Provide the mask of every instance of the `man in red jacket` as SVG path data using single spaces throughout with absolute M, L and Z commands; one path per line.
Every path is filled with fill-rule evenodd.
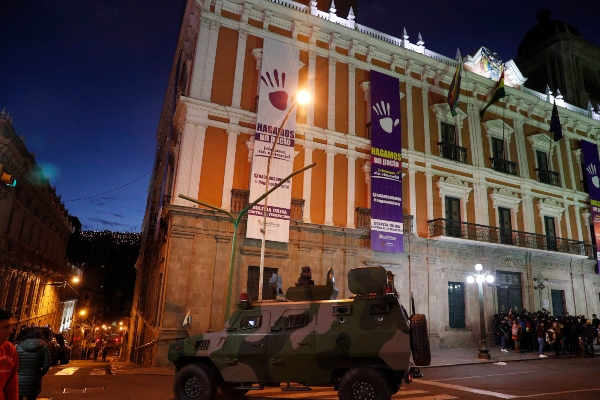
M 7 340 L 12 332 L 13 324 L 12 315 L 4 310 L 0 309 L 0 400 L 19 400 L 18 389 L 18 356 L 14 345 Z

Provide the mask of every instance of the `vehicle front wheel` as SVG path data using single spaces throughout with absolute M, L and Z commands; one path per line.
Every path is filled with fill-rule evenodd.
M 179 370 L 175 377 L 173 390 L 176 400 L 214 400 L 216 396 L 217 386 L 215 377 L 213 373 L 207 366 L 199 364 L 191 364 L 185 366 Z
M 340 400 L 391 400 L 391 389 L 383 376 L 373 369 L 364 367 L 358 367 L 347 371 L 340 380 L 338 395 Z
M 237 397 L 241 397 L 245 395 L 248 391 L 248 389 L 236 389 L 235 386 L 236 385 L 225 383 L 220 387 L 220 389 L 225 396 L 234 398 Z

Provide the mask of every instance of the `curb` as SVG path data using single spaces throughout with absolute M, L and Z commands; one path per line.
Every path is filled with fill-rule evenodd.
M 450 367 L 468 365 L 475 365 L 493 363 L 504 362 L 506 363 L 511 362 L 534 361 L 558 359 L 573 358 L 586 358 L 581 354 L 562 354 L 559 356 L 550 356 L 542 358 L 542 357 L 523 358 L 517 359 L 499 359 L 483 360 L 471 361 L 449 364 L 441 364 L 425 366 L 419 366 L 419 368 L 429 368 L 446 367 Z

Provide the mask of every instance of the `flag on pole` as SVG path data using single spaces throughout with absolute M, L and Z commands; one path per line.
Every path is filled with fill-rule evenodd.
M 554 104 L 552 111 L 550 123 L 549 132 L 555 133 L 554 134 L 554 141 L 556 142 L 563 138 L 562 128 L 560 123 L 560 119 L 558 114 L 558 110 L 555 101 Z
M 480 111 L 480 118 L 483 119 L 484 114 L 488 107 L 494 103 L 505 97 L 506 93 L 505 94 L 504 79 L 504 71 L 502 71 L 499 80 L 496 84 L 492 93 L 491 97 L 484 107 Z
M 460 91 L 461 77 L 463 64 L 461 55 L 459 50 L 457 49 L 458 66 L 452 80 L 448 93 L 447 102 L 450 108 L 451 113 L 453 117 L 457 115 L 456 110 L 458 106 Z

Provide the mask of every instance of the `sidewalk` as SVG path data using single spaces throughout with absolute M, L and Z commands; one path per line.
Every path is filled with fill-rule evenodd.
M 514 353 L 511 349 L 507 352 L 501 352 L 499 347 L 493 346 L 489 348 L 490 360 L 481 360 L 477 358 L 479 353 L 477 346 L 466 348 L 444 348 L 436 347 L 431 349 L 431 365 L 426 368 L 475 364 L 485 363 L 512 362 L 528 360 L 546 360 L 554 358 L 583 358 L 582 354 L 565 354 L 557 357 L 551 352 L 546 352 L 547 358 L 540 358 L 537 352 Z M 169 375 L 173 376 L 175 373 L 175 366 L 150 367 L 142 366 L 131 363 L 119 358 L 114 357 L 111 362 L 111 373 L 116 374 L 149 375 Z M 600 355 L 600 346 L 595 345 L 595 354 Z

